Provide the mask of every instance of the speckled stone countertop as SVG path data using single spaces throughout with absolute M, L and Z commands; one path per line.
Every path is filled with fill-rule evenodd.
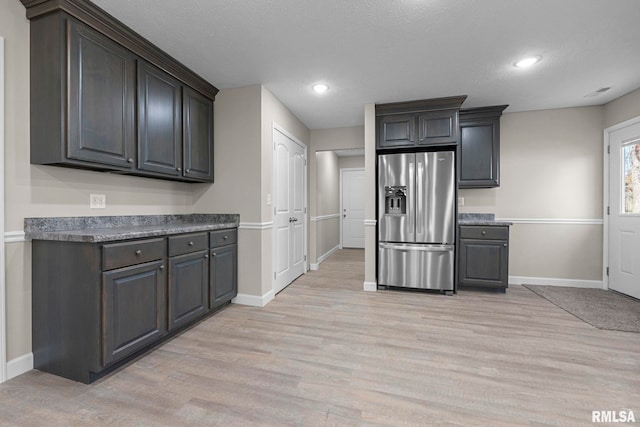
M 513 224 L 511 222 L 503 221 L 496 221 L 494 214 L 468 213 L 459 213 L 458 220 L 459 225 L 497 226 L 510 226 Z
M 78 242 L 87 242 L 91 243 L 133 239 L 212 230 L 238 227 L 239 221 L 239 214 L 191 214 L 189 215 L 156 215 L 122 216 L 69 217 L 25 218 L 25 237 L 32 240 L 48 240 Z

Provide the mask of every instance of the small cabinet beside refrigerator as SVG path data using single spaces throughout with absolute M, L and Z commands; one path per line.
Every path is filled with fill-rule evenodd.
M 378 284 L 388 286 L 453 291 L 454 287 L 455 218 L 456 210 L 455 151 L 436 151 L 434 152 L 404 153 L 380 155 L 378 161 Z

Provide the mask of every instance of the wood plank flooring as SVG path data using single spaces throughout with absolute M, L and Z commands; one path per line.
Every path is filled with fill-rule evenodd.
M 405 425 L 428 426 L 586 426 L 591 424 L 592 410 L 631 410 L 640 424 L 640 334 L 597 330 L 523 287 L 511 285 L 506 294 L 464 291 L 449 297 L 438 294 L 406 291 L 363 292 L 364 253 L 360 250 L 340 250 L 322 264 L 319 271 L 307 273 L 283 291 L 265 309 L 233 305 L 114 374 L 88 386 L 33 370 L 0 385 L 0 424 L 20 426 L 89 425 L 125 425 L 316 426 Z

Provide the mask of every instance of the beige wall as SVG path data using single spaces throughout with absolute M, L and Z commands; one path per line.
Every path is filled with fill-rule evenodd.
M 605 105 L 605 127 L 609 127 L 633 118 L 640 116 L 640 89 L 637 89 Z
M 340 242 L 339 230 L 340 222 L 339 216 L 340 190 L 338 157 L 334 151 L 319 151 L 315 153 L 316 161 L 316 205 L 317 203 L 316 211 L 317 215 L 311 218 L 311 222 L 315 224 L 317 236 L 315 252 L 319 260 L 337 246 Z
M 376 162 L 375 113 L 375 104 L 366 104 L 364 107 L 364 131 L 365 165 L 365 186 L 366 190 L 365 201 L 365 282 L 363 285 L 365 290 L 375 290 L 376 278 L 376 242 L 375 225 L 376 217 L 375 196 L 377 192 L 375 166 Z
M 493 189 L 474 189 L 460 190 L 459 196 L 464 198 L 464 205 L 459 208 L 460 212 L 495 212 L 496 217 L 516 220 L 511 229 L 510 256 L 510 276 L 576 280 L 601 280 L 602 262 L 602 224 L 583 225 L 570 220 L 602 220 L 602 131 L 604 124 L 603 107 L 585 107 L 503 114 L 501 121 L 501 187 Z M 566 222 L 555 225 L 554 221 Z
M 338 158 L 338 165 L 339 169 L 360 168 L 365 168 L 365 160 L 364 156 L 344 156 Z
M 214 185 L 200 186 L 194 190 L 194 212 L 209 212 L 216 211 L 240 214 L 241 227 L 238 232 L 238 293 L 250 295 L 262 295 L 262 272 L 261 263 L 256 261 L 261 259 L 261 229 L 246 229 L 243 224 L 258 224 L 262 222 L 261 213 L 261 119 L 261 86 L 253 86 L 223 90 L 217 95 L 214 110 L 214 171 L 215 181 Z

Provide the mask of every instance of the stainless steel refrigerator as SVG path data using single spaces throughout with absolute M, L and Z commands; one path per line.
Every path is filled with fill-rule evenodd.
M 454 291 L 454 236 L 456 200 L 455 167 L 455 156 L 453 151 L 429 152 L 379 155 L 378 160 L 378 245 L 378 285 Z

